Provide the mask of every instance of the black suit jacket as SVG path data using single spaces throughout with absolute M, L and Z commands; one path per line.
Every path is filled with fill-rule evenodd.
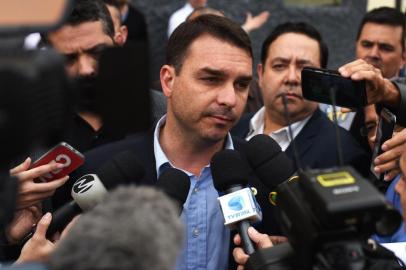
M 330 121 L 318 108 L 307 123 L 295 138 L 295 143 L 302 168 L 329 168 L 338 165 L 337 150 L 336 129 L 335 124 Z M 355 139 L 351 136 L 349 132 L 339 126 L 339 132 L 341 140 L 341 147 L 343 155 L 344 164 L 353 166 L 356 169 L 364 176 L 368 176 L 370 160 L 365 152 Z M 241 138 L 245 138 L 249 131 L 249 123 L 254 114 L 248 114 L 243 116 L 241 120 L 231 132 L 232 134 Z M 294 161 L 294 153 L 292 144 L 291 143 L 285 152 Z
M 143 14 L 130 4 L 128 10 L 128 14 L 123 24 L 127 26 L 128 30 L 128 37 L 127 41 L 132 42 L 144 42 L 148 45 L 148 40 L 147 25 Z
M 77 178 L 87 173 L 95 173 L 101 165 L 117 154 L 123 151 L 130 150 L 138 157 L 145 169 L 145 176 L 141 179 L 134 179 L 134 183 L 140 185 L 156 185 L 157 177 L 153 144 L 153 132 L 137 134 L 129 138 L 102 146 L 85 153 L 85 164 L 71 176 L 68 183 L 64 185 L 55 198 L 59 198 L 56 206 L 61 206 L 69 200 L 70 189 Z M 263 219 L 261 223 L 254 226 L 260 231 L 272 235 L 281 235 L 280 228 L 276 219 L 276 208 L 269 203 L 268 198 L 270 190 L 261 183 L 251 171 L 251 176 L 249 180 L 249 185 L 258 191 L 256 198 L 262 210 L 263 215 Z M 233 142 L 235 150 L 239 151 L 245 161 L 245 150 L 247 146 L 247 141 L 233 137 Z M 231 252 L 230 256 L 229 269 L 236 269 Z M 233 248 L 233 244 L 230 240 L 230 248 Z

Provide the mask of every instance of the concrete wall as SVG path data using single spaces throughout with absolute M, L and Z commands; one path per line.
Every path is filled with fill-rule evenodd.
M 304 21 L 313 24 L 322 34 L 330 50 L 329 68 L 336 68 L 354 58 L 354 46 L 356 33 L 361 19 L 366 9 L 366 0 L 342 0 L 341 6 L 333 6 L 313 7 L 315 6 L 298 7 L 286 6 L 282 0 L 208 0 L 208 4 L 212 7 L 222 10 L 227 16 L 242 24 L 245 19 L 245 13 L 250 10 L 254 15 L 264 10 L 270 11 L 271 15 L 267 23 L 260 29 L 251 33 L 255 59 L 255 63 L 259 61 L 260 49 L 263 41 L 266 36 L 277 24 L 288 21 Z M 158 85 L 159 75 L 159 70 L 165 59 L 165 47 L 167 38 L 166 34 L 168 19 L 173 12 L 183 6 L 185 2 L 184 0 L 132 0 L 134 5 L 144 14 L 147 22 L 150 42 L 151 62 L 151 76 L 154 82 L 154 86 Z

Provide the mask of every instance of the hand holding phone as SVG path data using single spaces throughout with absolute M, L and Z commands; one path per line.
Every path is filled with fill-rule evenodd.
M 54 170 L 39 177 L 40 182 L 47 182 L 59 179 L 69 174 L 80 166 L 84 163 L 84 157 L 81 153 L 65 142 L 62 142 L 57 145 L 47 152 L 32 164 L 31 168 L 35 168 L 47 164 L 52 163 L 56 163 L 63 164 L 62 168 Z
M 302 71 L 301 76 L 303 97 L 309 100 L 327 104 L 333 104 L 332 95 L 331 91 L 334 91 L 335 99 L 335 105 L 343 107 L 352 108 L 362 107 L 367 105 L 367 96 L 366 92 L 365 81 L 356 81 L 343 77 L 336 71 L 318 68 L 306 67 Z
M 374 169 L 375 166 L 374 162 L 375 158 L 383 153 L 382 146 L 384 143 L 392 137 L 396 121 L 396 117 L 388 110 L 384 108 L 380 114 L 377 130 L 374 149 L 373 150 L 371 166 L 370 171 L 380 180 L 384 180 L 385 173 L 376 173 Z

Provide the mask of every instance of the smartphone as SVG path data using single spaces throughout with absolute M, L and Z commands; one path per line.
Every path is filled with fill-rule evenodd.
M 367 105 L 367 98 L 365 85 L 365 81 L 355 81 L 341 76 L 338 71 L 308 67 L 304 67 L 301 73 L 302 88 L 303 96 L 306 99 L 327 104 L 333 104 L 331 89 L 335 94 L 335 105 L 342 107 L 353 108 L 358 108 Z
M 39 158 L 32 164 L 31 168 L 33 168 L 53 162 L 65 164 L 63 168 L 50 172 L 42 176 L 38 180 L 41 182 L 48 182 L 53 180 L 58 179 L 67 175 L 76 169 L 84 163 L 84 156 L 79 151 L 75 149 L 66 142 L 61 142 L 47 152 Z
M 396 116 L 390 112 L 390 111 L 385 108 L 383 108 L 380 114 L 378 126 L 376 136 L 375 144 L 372 155 L 371 169 L 370 167 L 371 172 L 375 175 L 377 179 L 382 180 L 384 179 L 384 173 L 378 174 L 374 172 L 373 168 L 375 167 L 373 163 L 373 160 L 383 152 L 382 150 L 382 146 L 385 141 L 389 140 L 392 136 L 396 121 Z

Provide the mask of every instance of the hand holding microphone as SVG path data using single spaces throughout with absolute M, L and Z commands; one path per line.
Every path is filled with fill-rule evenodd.
M 248 232 L 251 222 L 256 222 L 262 220 L 262 213 L 252 194 L 251 189 L 247 187 L 249 176 L 249 167 L 241 158 L 238 152 L 231 150 L 224 150 L 215 154 L 211 161 L 211 168 L 213 177 L 214 187 L 220 192 L 225 193 L 226 194 L 218 198 L 223 214 L 225 221 L 225 225 L 230 228 L 237 228 L 241 238 L 242 245 L 246 254 L 251 254 L 255 252 L 255 247 L 249 237 Z
M 53 213 L 53 217 L 50 225 L 47 231 L 47 238 L 50 239 L 56 232 L 60 231 L 77 215 L 92 208 L 103 199 L 108 190 L 110 190 L 121 184 L 125 184 L 132 183 L 134 180 L 142 178 L 144 174 L 144 169 L 140 164 L 140 162 L 136 156 L 130 151 L 125 151 L 118 154 L 100 167 L 97 174 L 88 174 L 78 179 L 73 186 L 71 194 L 74 200 L 66 204 Z M 35 230 L 31 231 L 22 241 L 26 241 L 31 237 Z

